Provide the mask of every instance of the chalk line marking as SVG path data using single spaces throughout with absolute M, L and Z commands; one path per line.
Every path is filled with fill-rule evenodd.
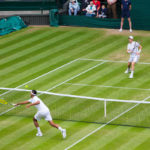
M 56 88 L 57 87 L 73 79 L 89 71 L 105 63 L 106 62 L 102 62 L 98 64 L 80 73 L 74 76 L 69 79 L 66 80 L 52 87 L 45 91 L 49 91 Z M 21 85 L 13 89 L 18 89 L 18 88 L 31 82 L 35 80 L 39 79 L 39 78 L 44 76 L 51 72 L 53 72 L 61 68 L 74 62 L 80 59 L 76 59 L 68 63 L 53 70 L 40 76 L 36 78 Z M 12 107 L 14 108 L 5 111 L 5 113 L 3 111 L 0 115 L 0 116 L 12 110 L 16 108 L 17 107 Z M 12 90 L 8 91 L 0 95 L 1 96 L 10 92 Z M 39 94 L 39 95 L 43 95 L 41 94 L 43 93 Z
M 67 150 L 70 149 L 85 139 L 98 131 L 103 128 L 107 125 L 111 123 L 113 121 L 117 119 L 123 115 L 131 110 L 139 105 L 140 104 L 135 104 L 135 105 L 131 107 L 125 111 L 115 117 L 109 121 L 105 124 L 104 124 L 96 129 L 85 136 L 74 143 L 63 150 Z M 149 99 L 150 97 L 150 96 L 146 98 L 143 100 L 143 102 Z
M 31 80 L 20 85 L 15 88 L 16 89 L 21 88 L 19 87 L 25 86 L 25 85 L 30 83 L 40 78 L 52 73 L 62 68 L 75 62 L 79 60 L 80 59 L 76 59 L 74 60 L 69 62 L 59 67 L 57 67 L 57 68 L 50 71 L 35 78 Z M 16 108 L 17 107 L 13 107 L 9 109 L 4 112 L 0 113 L 0 116 Z M 11 90 L 6 92 L 5 92 L 1 94 L 0 95 L 1 96 L 2 96 L 11 92 Z
M 76 83 L 72 83 L 68 82 L 70 83 L 65 83 L 65 84 L 79 86 L 89 86 L 96 87 L 109 88 L 114 88 L 121 89 L 125 89 L 129 90 L 127 89 L 132 90 L 139 90 L 150 91 L 150 89 L 138 88 L 133 88 L 125 87 L 113 86 L 109 86 L 99 85 L 85 84 Z
M 128 63 L 128 61 L 116 61 L 110 60 L 96 59 L 91 59 L 85 58 L 81 58 L 78 60 L 82 60 L 85 61 L 83 60 L 87 61 L 85 60 L 90 61 L 104 61 L 108 62 L 121 63 Z M 138 64 L 143 64 L 150 65 L 150 63 L 148 62 L 138 62 Z

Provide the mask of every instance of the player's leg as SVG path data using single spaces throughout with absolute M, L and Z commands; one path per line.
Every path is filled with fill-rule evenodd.
M 129 24 L 130 32 L 132 32 L 132 24 L 130 16 L 128 19 Z
M 131 63 L 129 58 L 128 66 L 127 70 L 124 72 L 127 74 L 131 71 L 130 67 L 131 69 Z
M 141 56 L 136 56 L 135 58 L 134 56 L 131 66 L 131 73 L 129 77 L 129 78 L 133 78 L 135 68 L 135 64 L 139 61 L 140 57 Z
M 134 70 L 136 62 L 132 62 L 131 67 L 131 73 L 129 77 L 129 78 L 133 78 Z
M 54 123 L 52 120 L 50 120 L 48 121 L 51 126 L 54 127 L 58 129 L 59 127 L 59 125 Z
M 122 16 L 121 21 L 120 30 L 118 31 L 122 32 L 124 22 L 124 18 Z
M 61 131 L 63 138 L 66 138 L 66 129 L 64 129 L 57 124 L 56 124 L 51 120 L 48 121 L 51 126 L 56 128 Z
M 45 120 L 47 120 L 51 126 L 56 128 L 61 131 L 63 138 L 66 138 L 66 129 L 64 129 L 57 124 L 54 123 L 51 116 L 50 112 L 46 112 L 45 115 Z
M 37 120 L 40 120 L 40 114 L 39 113 L 35 114 L 35 116 L 33 117 L 33 121 L 36 128 L 37 128 L 37 132 L 36 136 L 42 136 L 42 132 L 41 131 Z

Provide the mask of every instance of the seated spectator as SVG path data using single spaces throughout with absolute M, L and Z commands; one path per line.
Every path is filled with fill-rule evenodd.
M 87 6 L 86 10 L 87 12 L 86 11 L 86 16 L 91 17 L 95 16 L 96 7 L 95 6 L 91 0 L 90 5 Z
M 90 4 L 90 0 L 82 0 L 81 9 L 82 7 L 81 11 L 82 9 L 82 14 L 86 15 L 86 7 Z
M 78 11 L 80 10 L 80 8 L 77 0 L 70 0 L 69 7 L 69 15 L 71 16 L 73 12 L 75 17 L 76 16 Z
M 93 0 L 93 3 L 96 7 L 97 13 L 96 11 L 96 15 L 97 17 L 101 6 L 101 4 L 99 0 Z
M 105 5 L 102 5 L 101 9 L 100 10 L 99 16 L 97 17 L 102 18 L 106 18 L 107 16 L 107 7 L 106 9 Z

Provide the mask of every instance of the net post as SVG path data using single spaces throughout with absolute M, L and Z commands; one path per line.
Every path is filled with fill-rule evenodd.
M 104 100 L 104 115 L 105 119 L 107 117 L 107 113 L 106 106 L 107 108 L 106 104 L 106 100 Z

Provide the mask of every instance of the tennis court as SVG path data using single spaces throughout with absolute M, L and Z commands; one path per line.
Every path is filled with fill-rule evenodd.
M 33 28 L 31 33 L 27 35 L 28 29 L 24 29 L 24 31 L 13 33 L 14 39 L 9 35 L 0 40 L 4 42 L 1 46 L 1 70 L 0 75 L 2 80 L 0 82 L 0 98 L 5 100 L 10 104 L 6 105 L 2 104 L 0 106 L 1 120 L 0 127 L 0 149 L 28 149 L 71 149 L 144 149 L 148 149 L 149 143 L 147 142 L 150 137 L 150 116 L 149 114 L 150 110 L 149 97 L 150 87 L 149 83 L 150 69 L 150 63 L 147 56 L 149 47 L 148 43 L 150 39 L 146 36 L 142 38 L 139 32 L 138 39 L 144 38 L 145 51 L 140 63 L 136 67 L 135 78 L 130 80 L 124 72 L 126 69 L 128 55 L 124 53 L 127 44 L 126 35 L 115 35 L 107 36 L 106 31 L 101 30 L 97 31 L 95 29 L 79 28 L 74 28 L 74 30 L 61 28 L 57 29 L 53 28 L 50 32 L 48 28 L 39 29 Z M 3 113 L 13 107 L 10 103 L 14 103 L 25 100 L 29 98 L 29 90 L 34 89 L 39 90 L 39 95 L 43 101 L 47 104 L 51 111 L 53 117 L 56 122 L 67 129 L 68 138 L 64 141 L 58 131 L 50 127 L 44 120 L 40 122 L 41 128 L 44 134 L 41 138 L 35 136 L 36 130 L 33 125 L 32 118 L 36 110 L 33 108 L 27 109 L 23 106 L 16 107 L 7 113 Z M 105 115 L 105 104 L 107 109 Z M 17 138 L 12 138 L 15 134 Z M 119 58 L 116 53 L 120 54 Z M 24 36 L 24 40 L 20 38 Z M 44 38 L 48 40 L 40 40 Z M 89 40 L 90 47 L 87 42 Z M 120 55 L 124 54 L 124 58 Z M 28 84 L 28 88 L 24 87 Z M 133 100 L 133 103 L 128 102 Z

